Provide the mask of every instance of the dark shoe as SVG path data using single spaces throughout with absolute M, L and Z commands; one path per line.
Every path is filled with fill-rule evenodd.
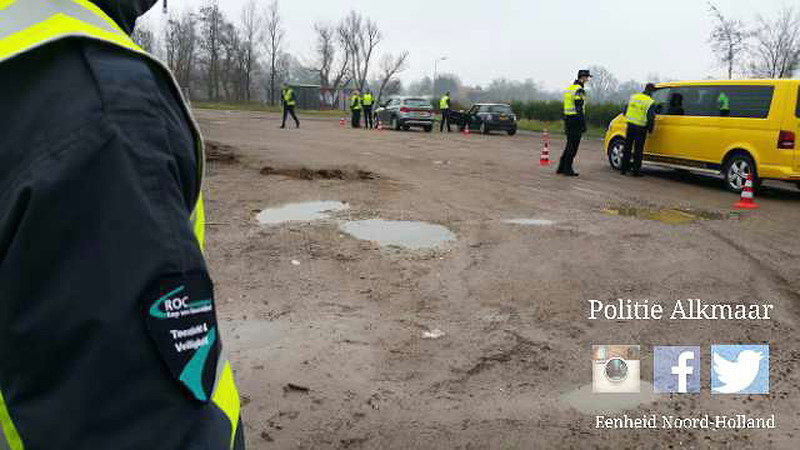
M 579 175 L 579 174 L 573 171 L 569 172 L 564 173 L 565 176 L 572 177 L 578 177 Z
M 283 125 L 278 128 L 280 129 L 285 129 L 285 125 Z
M 620 171 L 620 173 L 619 171 L 620 175 L 624 176 L 628 173 L 625 171 Z
M 635 177 L 639 178 L 644 177 L 644 175 L 638 172 L 636 172 L 632 173 L 632 176 Z

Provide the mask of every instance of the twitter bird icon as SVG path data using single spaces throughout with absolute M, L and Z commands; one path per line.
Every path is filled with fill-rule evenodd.
M 763 345 L 721 345 L 712 347 L 712 393 L 717 394 L 769 394 L 769 346 Z

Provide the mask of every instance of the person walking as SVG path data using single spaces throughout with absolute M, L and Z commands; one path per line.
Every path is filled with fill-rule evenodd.
M 449 90 L 440 100 L 441 123 L 440 124 L 440 132 L 444 132 L 445 125 L 449 134 L 451 132 L 450 121 L 450 105 L 451 101 L 450 96 Z
M 0 99 L 13 118 L 0 122 L 0 449 L 88 449 L 241 450 L 245 447 L 239 400 L 230 362 L 224 356 L 217 319 L 214 289 L 204 257 L 204 212 L 201 192 L 204 163 L 203 139 L 167 66 L 140 49 L 130 37 L 137 18 L 150 9 L 157 0 L 19 0 L 2 2 L 0 9 Z
M 620 172 L 624 176 L 630 169 L 634 177 L 641 177 L 641 169 L 645 144 L 648 132 L 653 133 L 655 122 L 655 103 L 651 95 L 657 89 L 654 84 L 648 83 L 642 93 L 635 94 L 631 97 L 626 109 L 625 116 L 627 123 L 626 137 Z M 633 163 L 631 161 L 633 155 Z
M 586 99 L 585 86 L 591 77 L 590 70 L 579 70 L 577 79 L 567 89 L 564 96 L 564 109 L 565 131 L 567 139 L 566 147 L 561 157 L 557 173 L 566 176 L 576 177 L 580 174 L 574 171 L 573 162 L 578 152 L 582 136 L 586 132 L 587 128 L 585 115 Z
M 353 128 L 360 128 L 360 120 L 361 116 L 362 104 L 361 98 L 358 90 L 354 90 L 351 96 L 350 103 L 351 112 L 352 116 L 351 124 Z
M 374 98 L 372 92 L 368 89 L 364 94 L 362 99 L 362 103 L 365 126 L 368 130 L 373 128 L 373 112 Z
M 295 94 L 292 88 L 286 83 L 284 83 L 282 92 L 283 114 L 283 119 L 282 124 L 280 128 L 283 129 L 285 128 L 287 117 L 289 114 L 293 118 L 296 124 L 296 128 L 300 128 L 300 123 L 295 113 L 295 108 L 297 103 Z

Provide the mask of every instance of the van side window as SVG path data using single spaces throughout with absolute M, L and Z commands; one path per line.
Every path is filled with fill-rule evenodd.
M 722 117 L 751 118 L 768 118 L 774 93 L 774 86 L 721 86 L 718 88 L 717 99 L 718 115 Z
M 671 88 L 664 88 L 656 90 L 653 94 L 652 97 L 655 102 L 655 106 L 656 114 L 666 114 L 668 109 L 669 100 Z
M 699 86 L 682 87 L 672 88 L 669 97 L 669 101 L 666 114 L 671 115 L 700 116 L 718 116 L 719 112 L 717 98 L 717 89 L 713 87 Z

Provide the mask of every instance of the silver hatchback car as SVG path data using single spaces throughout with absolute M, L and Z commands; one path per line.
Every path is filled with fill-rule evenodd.
M 391 98 L 380 106 L 375 112 L 376 117 L 382 124 L 387 125 L 392 129 L 397 130 L 408 130 L 412 127 L 422 128 L 427 132 L 431 132 L 433 128 L 435 119 L 432 106 L 429 100 L 421 97 L 401 97 L 397 96 Z

